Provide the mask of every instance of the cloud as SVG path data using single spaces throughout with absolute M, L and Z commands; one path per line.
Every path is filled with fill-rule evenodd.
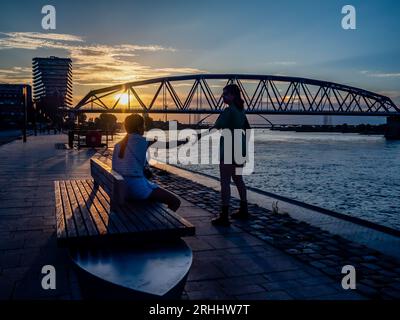
M 269 62 L 268 64 L 273 65 L 286 66 L 290 66 L 298 64 L 294 61 L 272 61 L 274 62 Z
M 148 45 L 126 44 L 113 45 L 88 43 L 84 38 L 76 35 L 66 34 L 23 32 L 9 32 L 7 33 L 0 33 L 0 50 L 18 49 L 33 50 L 39 49 L 62 50 L 66 51 L 66 55 L 72 59 L 73 63 L 73 70 L 74 84 L 93 87 L 104 86 L 145 79 L 156 77 L 162 77 L 174 74 L 189 74 L 206 72 L 198 69 L 182 67 L 170 68 L 154 68 L 148 65 L 141 64 L 134 60 L 139 54 L 159 52 L 176 52 L 176 49 L 152 44 Z M 7 82 L 30 82 L 31 72 L 31 68 L 24 68 L 15 67 L 8 69 L 0 69 L 0 81 Z
M 162 68 L 158 69 L 154 69 L 157 71 L 163 73 L 176 73 L 176 72 L 188 74 L 201 73 L 206 73 L 206 71 L 204 71 L 194 68 Z
M 0 83 L 30 83 L 31 81 L 31 72 L 32 72 L 31 68 L 13 67 L 9 69 L 0 69 Z
M 35 39 L 41 39 L 54 40 L 67 41 L 82 42 L 84 41 L 82 37 L 74 35 L 66 34 L 48 33 L 26 32 L 13 32 L 7 33 L 1 32 L 0 34 L 2 34 L 14 39 L 24 39 L 28 38 Z
M 360 72 L 360 73 L 370 77 L 385 78 L 396 78 L 400 77 L 400 73 L 399 72 L 391 73 L 382 73 L 372 72 L 365 70 L 364 70 Z

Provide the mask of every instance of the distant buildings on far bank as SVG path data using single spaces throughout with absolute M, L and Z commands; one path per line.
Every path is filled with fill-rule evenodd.
M 31 116 L 33 112 L 32 107 L 32 93 L 31 86 L 26 84 L 0 84 L 0 125 L 2 129 L 17 127 L 20 127 L 22 122 L 24 119 L 24 112 L 25 100 L 23 90 L 25 86 L 27 89 L 27 113 Z
M 36 121 L 52 122 L 55 124 L 61 124 L 63 114 L 61 110 L 71 107 L 72 103 L 72 61 L 68 58 L 60 58 L 53 56 L 46 58 L 42 58 L 36 57 L 32 59 L 32 75 L 33 91 L 31 86 L 26 84 L 0 84 L 0 129 L 16 127 L 20 127 L 24 119 L 24 107 L 25 99 L 23 93 L 23 88 L 27 86 L 27 104 L 28 122 L 34 121 L 34 110 L 36 110 Z

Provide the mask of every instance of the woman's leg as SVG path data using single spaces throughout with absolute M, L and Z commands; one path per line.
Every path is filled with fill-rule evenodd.
M 177 211 L 181 204 L 181 202 L 179 198 L 175 195 L 169 191 L 160 187 L 157 187 L 157 188 L 153 190 L 149 197 L 149 201 L 150 200 L 167 204 L 168 208 L 169 208 L 174 211 Z
M 225 164 L 221 163 L 219 167 L 220 169 L 220 174 L 221 194 L 222 206 L 229 206 L 229 204 L 231 193 L 230 185 L 232 174 L 232 167 L 234 167 L 230 164 Z
M 233 175 L 233 180 L 238 190 L 238 191 L 240 198 L 240 206 L 239 211 L 236 212 L 231 215 L 232 218 L 239 219 L 248 219 L 249 217 L 248 207 L 247 200 L 247 192 L 246 188 L 242 175 L 237 175 L 236 172 Z
M 232 173 L 232 165 L 220 163 L 220 172 L 221 192 L 222 206 L 221 211 L 219 217 L 212 219 L 211 224 L 218 226 L 226 226 L 226 227 L 230 225 L 229 217 L 229 213 L 230 189 L 230 184 Z
M 238 190 L 238 191 L 240 198 L 241 201 L 247 201 L 247 193 L 246 186 L 243 179 L 242 175 L 239 175 L 233 174 L 232 178 Z

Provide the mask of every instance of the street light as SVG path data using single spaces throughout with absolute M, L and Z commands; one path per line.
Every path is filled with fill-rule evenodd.
M 26 143 L 27 139 L 27 110 L 28 96 L 28 92 L 26 84 L 23 88 L 24 106 L 24 113 L 23 118 L 24 116 L 23 123 L 23 142 Z

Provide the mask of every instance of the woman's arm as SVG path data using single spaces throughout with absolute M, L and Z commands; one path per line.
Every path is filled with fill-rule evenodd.
M 197 135 L 197 140 L 199 140 L 208 135 L 211 134 L 211 130 L 215 128 L 215 126 L 213 126 L 209 128 L 208 127 L 207 131 L 203 132 L 199 132 Z
M 177 147 L 183 144 L 185 144 L 189 142 L 189 138 L 187 138 L 184 140 L 177 141 L 174 147 Z M 164 148 L 169 149 L 171 145 L 169 141 L 168 142 L 164 142 L 163 145 Z M 151 141 L 147 141 L 149 142 L 149 147 L 155 143 L 159 141 L 158 140 L 157 138 L 153 138 L 155 139 Z

